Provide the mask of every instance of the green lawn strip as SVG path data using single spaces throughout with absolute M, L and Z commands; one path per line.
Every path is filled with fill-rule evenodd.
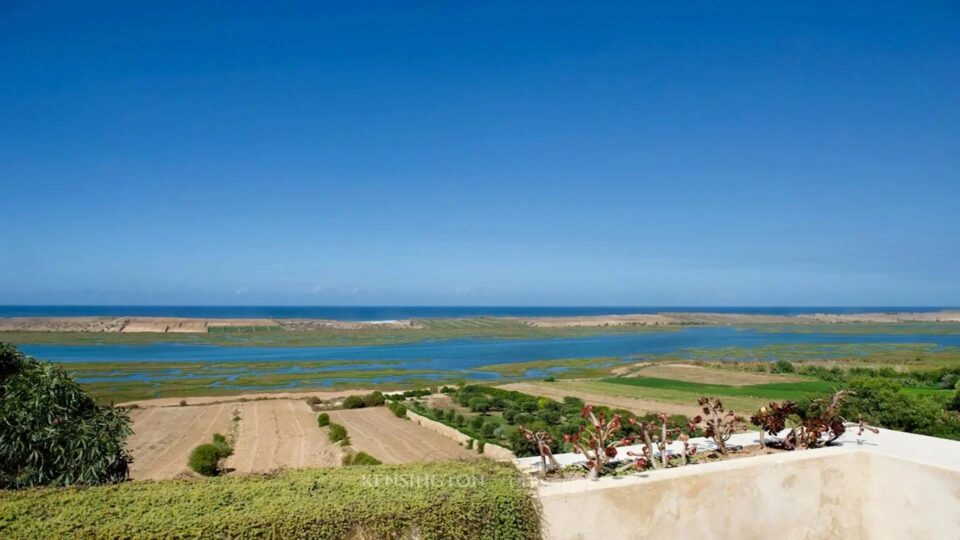
M 475 462 L 447 462 L 411 465 L 299 470 L 270 475 L 231 476 L 205 479 L 150 482 L 131 482 L 91 488 L 47 488 L 13 492 L 0 492 L 0 537 L 11 540 L 45 538 L 249 538 L 338 539 L 355 535 L 373 538 L 404 538 L 413 534 L 422 539 L 471 539 L 475 538 L 540 539 L 540 506 L 529 486 L 513 466 L 482 460 Z
M 773 383 L 744 386 L 734 386 L 700 383 L 678 380 L 643 377 L 602 378 L 601 382 L 606 383 L 685 392 L 708 396 L 730 396 L 749 397 L 769 399 L 789 399 L 829 393 L 839 385 L 823 381 L 809 381 L 790 383 Z
M 560 381 L 553 383 L 541 383 L 545 385 L 548 384 L 557 391 L 583 392 L 585 393 L 650 401 L 659 401 L 696 407 L 698 398 L 704 394 L 694 391 L 652 387 L 647 387 L 596 381 Z M 768 399 L 744 396 L 727 396 L 724 400 L 725 405 L 738 411 L 746 411 L 753 410 L 767 403 Z

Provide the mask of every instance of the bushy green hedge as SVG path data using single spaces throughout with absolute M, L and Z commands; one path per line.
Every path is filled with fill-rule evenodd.
M 379 465 L 383 463 L 376 458 L 364 452 L 360 452 L 356 454 L 348 454 L 343 464 L 349 466 Z
M 208 443 L 199 445 L 192 450 L 188 460 L 188 466 L 194 471 L 204 476 L 216 476 L 220 471 L 218 465 L 220 458 L 220 452 L 217 446 L 213 444 Z
M 399 418 L 405 418 L 406 416 L 407 408 L 403 404 L 393 401 L 387 403 L 388 409 L 396 416 Z
M 328 413 L 320 413 L 317 418 L 319 428 L 320 427 L 327 427 L 330 423 L 330 418 Z
M 351 530 L 372 538 L 400 538 L 414 531 L 423 539 L 540 539 L 539 503 L 513 466 L 481 460 L 477 462 L 448 462 L 417 465 L 337 468 L 291 471 L 272 476 L 244 476 L 153 482 L 132 482 L 88 488 L 48 488 L 14 492 L 0 492 L 0 538 L 12 540 L 46 538 L 163 539 L 172 538 L 297 539 L 343 539 Z
M 331 423 L 329 427 L 328 437 L 330 441 L 335 443 L 343 441 L 345 444 L 349 444 L 349 440 L 347 431 L 345 427 L 339 424 Z
M 352 395 L 345 398 L 342 404 L 342 408 L 347 409 L 355 409 L 360 408 L 380 406 L 384 404 L 386 400 L 385 396 L 379 391 L 375 391 L 362 396 Z
M 225 459 L 233 454 L 233 448 L 222 434 L 216 433 L 212 436 L 212 443 L 203 444 L 198 446 L 193 449 L 188 459 L 188 465 L 190 469 L 204 476 L 215 476 L 220 474 L 221 470 L 219 466 L 220 460 Z

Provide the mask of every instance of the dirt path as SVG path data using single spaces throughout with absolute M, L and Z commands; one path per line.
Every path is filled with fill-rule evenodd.
M 397 418 L 385 406 L 363 409 L 335 411 L 330 412 L 331 421 L 343 425 L 347 430 L 354 450 L 366 452 L 384 463 L 394 464 L 454 459 L 478 459 L 478 454 L 463 447 L 452 440 L 409 421 Z
M 176 407 L 183 401 L 190 405 L 229 403 L 259 400 L 302 399 L 313 396 L 324 400 L 352 395 L 362 395 L 370 392 L 370 390 L 356 389 L 345 389 L 347 390 L 325 391 L 320 390 L 296 392 L 256 393 L 216 396 L 159 398 L 122 403 L 118 406 L 129 406 L 134 405 L 141 408 L 164 407 Z
M 287 399 L 247 402 L 240 405 L 241 417 L 238 436 L 234 446 L 234 455 L 226 461 L 226 466 L 242 473 L 263 472 L 284 468 L 338 466 L 343 450 L 329 442 L 325 431 L 317 426 L 316 415 L 304 401 Z
M 661 413 L 694 416 L 700 412 L 696 405 L 686 405 L 657 401 L 605 395 L 566 388 L 559 388 L 553 385 L 557 383 L 514 383 L 501 386 L 501 388 L 554 399 L 560 401 L 566 396 L 576 397 L 582 399 L 589 404 L 604 405 L 611 407 L 625 409 L 637 414 Z
M 179 474 L 188 472 L 187 461 L 189 454 L 194 447 L 210 441 L 214 433 L 228 433 L 233 409 L 228 403 L 208 406 L 144 409 L 131 411 L 134 433 L 128 440 L 128 447 L 134 459 L 131 469 L 131 477 L 135 479 L 155 479 L 172 478 Z

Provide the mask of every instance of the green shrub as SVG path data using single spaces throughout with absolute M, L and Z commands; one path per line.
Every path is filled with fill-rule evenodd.
M 471 428 L 475 430 L 479 430 L 483 426 L 485 419 L 481 416 L 474 416 L 470 423 Z
M 847 389 L 854 391 L 843 406 L 842 415 L 848 418 L 857 418 L 861 415 L 871 423 L 880 427 L 945 438 L 960 440 L 960 421 L 953 412 L 945 410 L 948 405 L 941 396 L 907 393 L 899 382 L 882 378 L 861 378 L 851 381 Z
M 221 458 L 221 449 L 215 444 L 208 443 L 200 445 L 193 449 L 188 460 L 188 466 L 194 471 L 204 476 L 215 476 L 219 474 L 220 470 L 218 465 Z
M 353 455 L 348 465 L 355 466 L 377 465 L 381 465 L 383 463 L 381 461 L 368 454 L 364 452 L 360 452 L 354 455 Z
M 45 485 L 91 485 L 121 481 L 127 478 L 130 459 L 124 445 L 131 431 L 127 410 L 97 404 L 60 366 L 26 357 L 11 345 L 0 342 L 0 490 Z
M 330 423 L 328 436 L 330 441 L 335 443 L 338 442 L 343 442 L 344 445 L 349 445 L 349 440 L 347 431 L 345 427 L 339 424 L 334 423 Z
M 365 407 L 371 407 L 380 406 L 385 403 L 385 398 L 381 391 L 375 391 L 371 393 L 366 395 L 362 399 Z
M 166 539 L 175 536 L 185 538 L 271 538 L 336 540 L 361 531 L 365 538 L 406 538 L 413 530 L 423 540 L 488 538 L 532 540 L 541 538 L 539 504 L 529 485 L 514 467 L 485 460 L 473 462 L 447 462 L 396 466 L 324 468 L 289 471 L 273 475 L 228 476 L 201 480 L 174 480 L 154 482 L 132 482 L 84 489 L 54 488 L 0 493 L 0 536 L 7 540 L 50 538 L 134 538 L 146 540 Z M 432 482 L 414 482 L 391 488 L 390 481 L 399 478 L 431 478 Z M 463 478 L 477 479 L 465 486 Z
M 317 418 L 318 426 L 321 427 L 327 427 L 330 423 L 330 418 L 328 413 L 320 413 Z
M 549 425 L 555 425 L 559 424 L 561 420 L 561 416 L 559 412 L 552 410 L 544 410 L 537 416 L 542 420 Z
M 342 408 L 347 409 L 354 409 L 361 408 L 365 407 L 365 403 L 363 397 L 353 395 L 355 396 L 349 396 L 345 398 L 342 404 Z
M 394 401 L 390 401 L 387 405 L 389 410 L 396 416 L 399 418 L 406 418 L 407 408 L 403 404 Z
M 478 441 L 476 449 L 478 454 L 483 454 L 484 452 L 486 442 L 481 440 L 482 441 Z
M 490 438 L 494 436 L 494 432 L 498 426 L 495 422 L 488 422 L 483 424 L 481 431 L 484 437 Z
M 548 376 L 543 379 L 544 382 L 556 382 L 556 381 L 555 377 L 551 375 L 552 376 Z
M 217 448 L 220 459 L 224 459 L 231 456 L 233 452 L 233 448 L 227 441 L 225 437 L 221 434 L 215 433 L 212 438 L 213 440 L 213 445 Z
M 771 371 L 773 373 L 795 373 L 795 369 L 794 365 L 790 362 L 786 360 L 778 360 L 774 365 Z
M 490 410 L 491 404 L 489 400 L 483 397 L 475 397 L 468 401 L 468 406 L 472 412 L 476 412 L 485 413 Z

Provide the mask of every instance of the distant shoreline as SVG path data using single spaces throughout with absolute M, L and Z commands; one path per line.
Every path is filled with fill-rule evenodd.
M 669 311 L 664 312 L 596 315 L 503 316 L 489 317 L 451 317 L 431 319 L 382 319 L 366 321 L 313 318 L 238 318 L 117 316 L 46 316 L 0 317 L 0 332 L 81 332 L 104 333 L 168 333 L 191 334 L 241 330 L 245 329 L 288 331 L 354 330 L 387 329 L 416 331 L 430 328 L 436 321 L 480 318 L 519 324 L 534 328 L 663 327 L 689 325 L 813 324 L 868 323 L 960 323 L 960 310 L 941 310 L 937 311 L 860 312 L 842 313 L 819 312 L 795 314 L 783 314 Z
M 960 310 L 960 306 L 709 306 L 469 306 L 274 306 L 265 305 L 235 306 L 118 305 L 0 305 L 0 318 L 23 317 L 116 317 L 148 317 L 198 319 L 268 319 L 279 320 L 294 319 L 331 320 L 347 322 L 397 321 L 420 319 L 595 317 L 599 316 L 654 315 L 668 313 L 701 314 L 792 316 L 821 314 L 846 315 L 869 313 L 928 313 Z

